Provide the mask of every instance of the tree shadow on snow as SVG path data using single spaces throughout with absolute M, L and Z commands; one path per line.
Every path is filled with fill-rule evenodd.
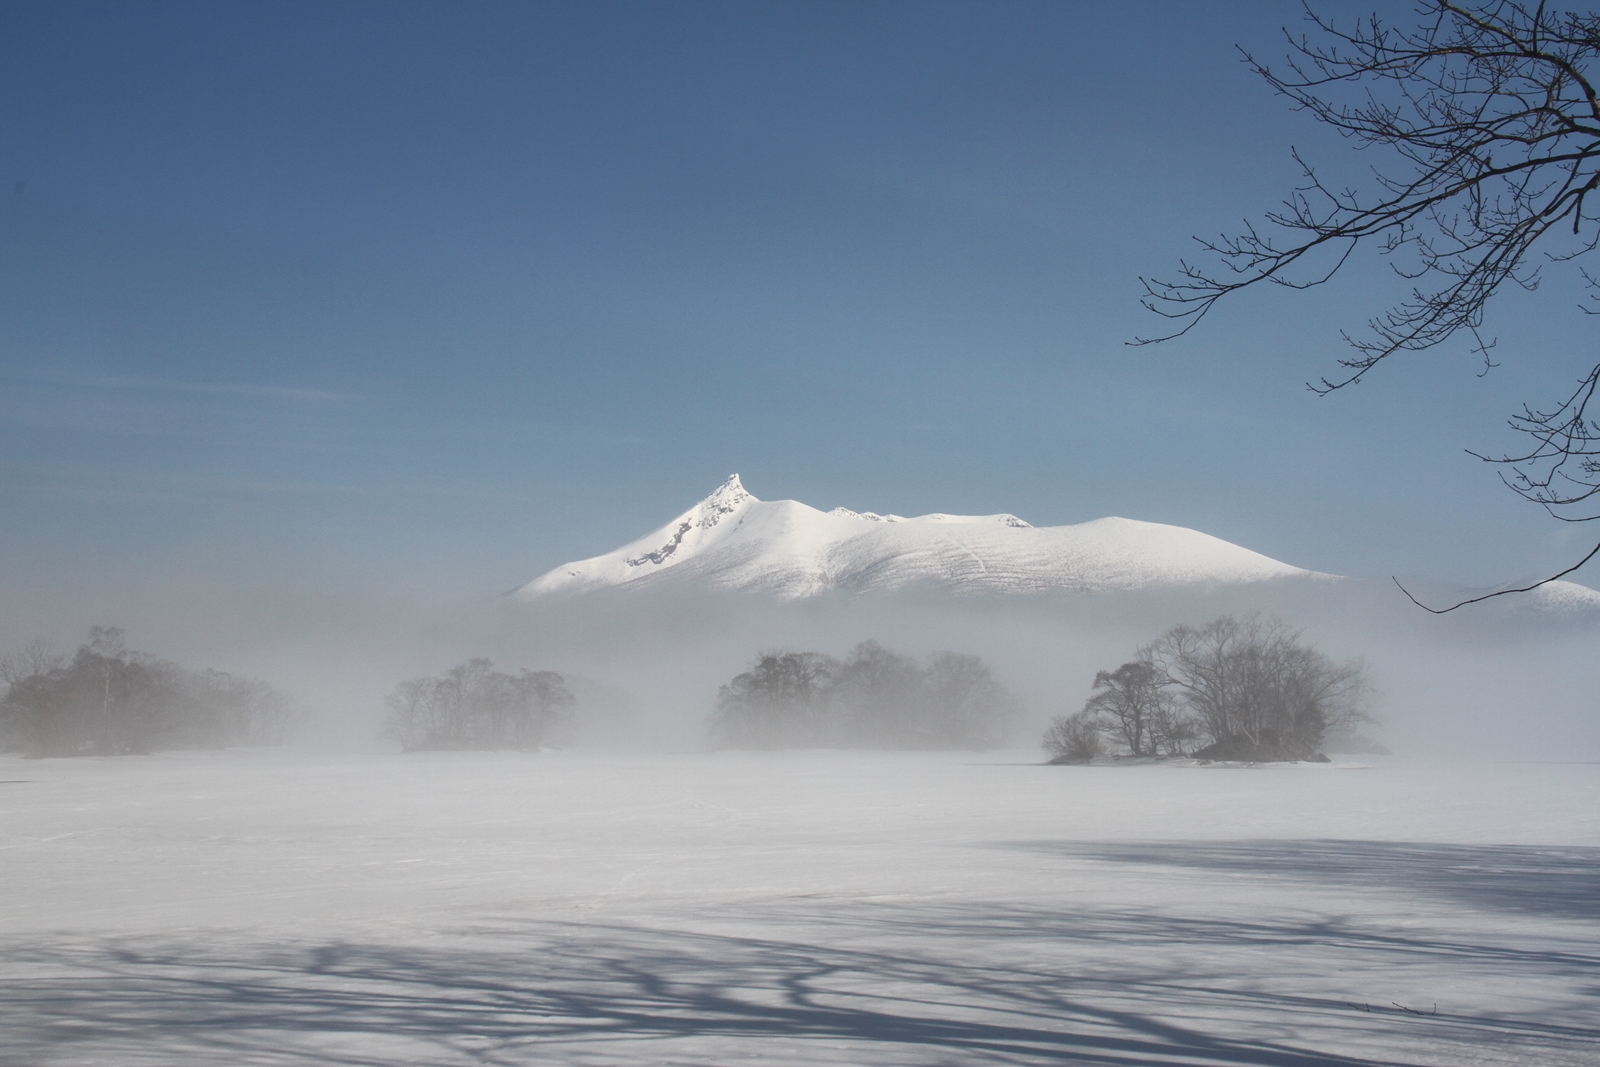
M 1582 921 L 1600 921 L 1600 848 L 1449 844 L 1348 840 L 1249 840 L 1243 841 L 1088 844 L 1076 842 L 1014 842 L 1003 847 L 1064 854 L 1120 864 L 1146 864 L 1273 877 L 1290 877 L 1328 884 L 1391 890 L 1486 911 Z
M 1580 1025 L 1592 1012 L 1550 1020 L 1365 1011 L 1340 996 L 1283 989 L 1282 975 L 1298 967 L 1377 957 L 1382 968 L 1422 959 L 1504 975 L 1550 976 L 1555 968 L 1593 989 L 1600 967 L 1594 955 L 1517 954 L 1509 949 L 1360 932 L 1335 922 L 1218 922 L 1153 915 L 1000 907 L 856 904 L 833 918 L 797 917 L 791 902 L 743 916 L 762 930 L 802 930 L 805 935 L 754 937 L 626 925 L 510 923 L 418 945 L 336 943 L 289 946 L 220 943 L 200 938 L 126 938 L 66 947 L 43 941 L 0 952 L 0 1050 L 23 1062 L 303 1064 L 719 1063 L 729 1061 L 946 1064 L 1259 1065 L 1266 1067 L 1370 1067 L 1390 1063 L 1451 1062 L 1453 1048 L 1486 1063 L 1497 1046 L 1512 1063 L 1530 1046 L 1547 1062 L 1577 1063 L 1600 1042 L 1600 1028 Z M 1289 955 L 1297 946 L 1315 946 L 1318 959 Z

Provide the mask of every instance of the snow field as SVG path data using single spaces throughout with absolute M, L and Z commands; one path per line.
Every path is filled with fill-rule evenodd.
M 0 1062 L 154 1064 L 712 1064 L 753 1060 L 783 1064 L 1593 1064 L 1600 1030 L 1600 768 L 1591 764 L 1039 767 L 1035 753 L 443 753 L 412 756 L 231 752 L 113 760 L 0 760 Z

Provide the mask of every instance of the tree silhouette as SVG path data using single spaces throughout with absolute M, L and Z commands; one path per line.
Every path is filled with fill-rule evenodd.
M 1348 387 L 1395 354 L 1425 350 L 1465 334 L 1489 370 L 1495 340 L 1482 334 L 1486 305 L 1507 283 L 1533 290 L 1543 262 L 1570 263 L 1595 250 L 1600 233 L 1600 101 L 1589 71 L 1600 53 L 1600 15 L 1499 0 L 1474 4 L 1426 0 L 1415 29 L 1395 29 L 1372 16 L 1343 31 L 1307 6 L 1312 36 L 1290 37 L 1287 68 L 1274 70 L 1245 52 L 1248 65 L 1296 107 L 1362 147 L 1386 153 L 1393 169 L 1376 171 L 1377 193 L 1367 196 L 1329 185 L 1296 153 L 1305 180 L 1261 226 L 1247 224 L 1243 233 L 1199 242 L 1210 255 L 1206 264 L 1183 262 L 1171 281 L 1144 277 L 1146 307 L 1174 323 L 1164 335 L 1136 338 L 1135 345 L 1168 340 L 1188 332 L 1223 298 L 1264 282 L 1301 290 L 1323 284 L 1347 264 L 1358 245 L 1375 245 L 1412 285 L 1409 297 L 1368 321 L 1365 332 L 1344 335 L 1354 350 L 1336 373 L 1309 385 L 1321 395 Z M 1511 489 L 1566 522 L 1600 519 L 1600 423 L 1589 413 L 1600 379 L 1597 361 L 1568 396 L 1542 407 L 1523 406 L 1509 421 L 1529 442 L 1521 451 L 1477 457 L 1502 466 L 1502 478 Z M 1523 592 L 1570 573 L 1600 552 L 1600 544 L 1575 565 L 1532 585 L 1488 595 Z M 1437 613 L 1489 598 L 1475 597 Z M 1598 279 L 1578 268 L 1591 288 Z

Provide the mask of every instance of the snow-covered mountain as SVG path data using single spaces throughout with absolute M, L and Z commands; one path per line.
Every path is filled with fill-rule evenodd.
M 660 528 L 607 554 L 559 566 L 511 593 L 521 599 L 566 596 L 605 588 L 644 588 L 685 581 L 708 588 L 760 591 L 793 600 L 832 592 L 863 593 L 927 585 L 965 594 L 1111 591 L 1263 582 L 1292 577 L 1322 577 L 1192 529 L 1112 517 L 1070 526 L 1034 527 L 1013 515 L 965 516 L 934 514 L 911 518 L 837 508 L 826 513 L 792 500 L 762 502 L 747 492 L 736 473 L 698 504 Z

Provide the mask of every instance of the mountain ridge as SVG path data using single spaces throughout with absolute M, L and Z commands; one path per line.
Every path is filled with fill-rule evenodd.
M 973 517 L 940 513 L 911 517 L 839 508 L 824 512 L 794 500 L 760 501 L 733 474 L 708 496 L 666 524 L 610 552 L 560 565 L 507 593 L 520 601 L 563 598 L 601 589 L 654 587 L 669 582 L 687 582 L 712 588 L 762 591 L 790 601 L 839 592 L 866 594 L 921 585 L 945 586 L 957 594 L 1088 593 L 1167 586 L 1237 585 L 1294 577 L 1332 580 L 1336 577 L 1293 566 L 1192 529 L 1111 516 L 1069 526 L 1036 527 L 1009 513 Z

